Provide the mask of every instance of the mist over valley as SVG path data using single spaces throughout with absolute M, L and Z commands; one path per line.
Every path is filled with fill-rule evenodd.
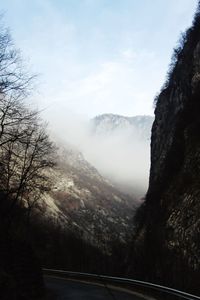
M 153 117 L 149 116 L 142 116 L 128 117 L 112 114 L 103 114 L 91 119 L 88 119 L 75 115 L 64 113 L 62 118 L 62 114 L 57 122 L 56 114 L 51 120 L 52 135 L 59 145 L 65 146 L 67 148 L 74 148 L 82 153 L 85 159 L 92 165 L 106 178 L 122 191 L 135 197 L 140 198 L 144 196 L 147 190 L 150 164 L 150 141 L 151 129 L 153 121 Z

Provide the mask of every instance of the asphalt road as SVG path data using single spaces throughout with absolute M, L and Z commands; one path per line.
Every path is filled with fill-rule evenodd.
M 109 288 L 99 284 L 89 283 L 84 282 L 65 279 L 47 276 L 45 276 L 45 282 L 47 290 L 49 295 L 49 299 L 62 300 L 122 300 L 140 300 L 145 298 L 134 293 L 130 291 L 122 290 L 113 287 L 109 287 Z

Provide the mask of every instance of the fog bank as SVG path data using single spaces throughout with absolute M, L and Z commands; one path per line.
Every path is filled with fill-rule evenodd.
M 100 134 L 96 134 L 93 129 L 91 120 L 81 116 L 71 114 L 67 116 L 64 112 L 62 117 L 60 114 L 58 119 L 54 114 L 54 119 L 50 124 L 51 130 L 55 141 L 55 139 L 65 145 L 69 144 L 77 148 L 77 150 L 81 151 L 87 161 L 90 163 L 104 176 L 119 187 L 122 191 L 141 197 L 145 195 L 148 185 L 148 181 L 150 165 L 150 131 L 149 134 L 149 138 L 142 138 L 136 129 L 132 127 L 126 127 L 114 130 L 113 132 L 107 132 Z

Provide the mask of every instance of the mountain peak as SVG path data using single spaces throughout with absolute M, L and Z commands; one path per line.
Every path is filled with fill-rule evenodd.
M 146 139 L 146 138 L 150 138 L 150 132 L 149 128 L 151 128 L 153 121 L 154 117 L 147 115 L 138 115 L 130 117 L 128 116 L 121 116 L 123 115 L 105 113 L 97 116 L 92 119 L 92 127 L 94 133 L 100 135 L 104 135 L 104 134 L 108 135 L 120 130 L 128 130 L 138 134 L 142 137 Z

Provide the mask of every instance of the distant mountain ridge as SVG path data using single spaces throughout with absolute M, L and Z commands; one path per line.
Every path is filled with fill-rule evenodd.
M 131 129 L 135 132 L 136 132 L 143 138 L 150 138 L 150 134 L 152 125 L 154 119 L 152 116 L 146 115 L 139 115 L 131 117 L 124 116 L 115 114 L 103 114 L 97 116 L 92 119 L 92 123 L 93 133 L 102 135 L 103 134 L 111 134 L 116 131 L 119 130 Z

